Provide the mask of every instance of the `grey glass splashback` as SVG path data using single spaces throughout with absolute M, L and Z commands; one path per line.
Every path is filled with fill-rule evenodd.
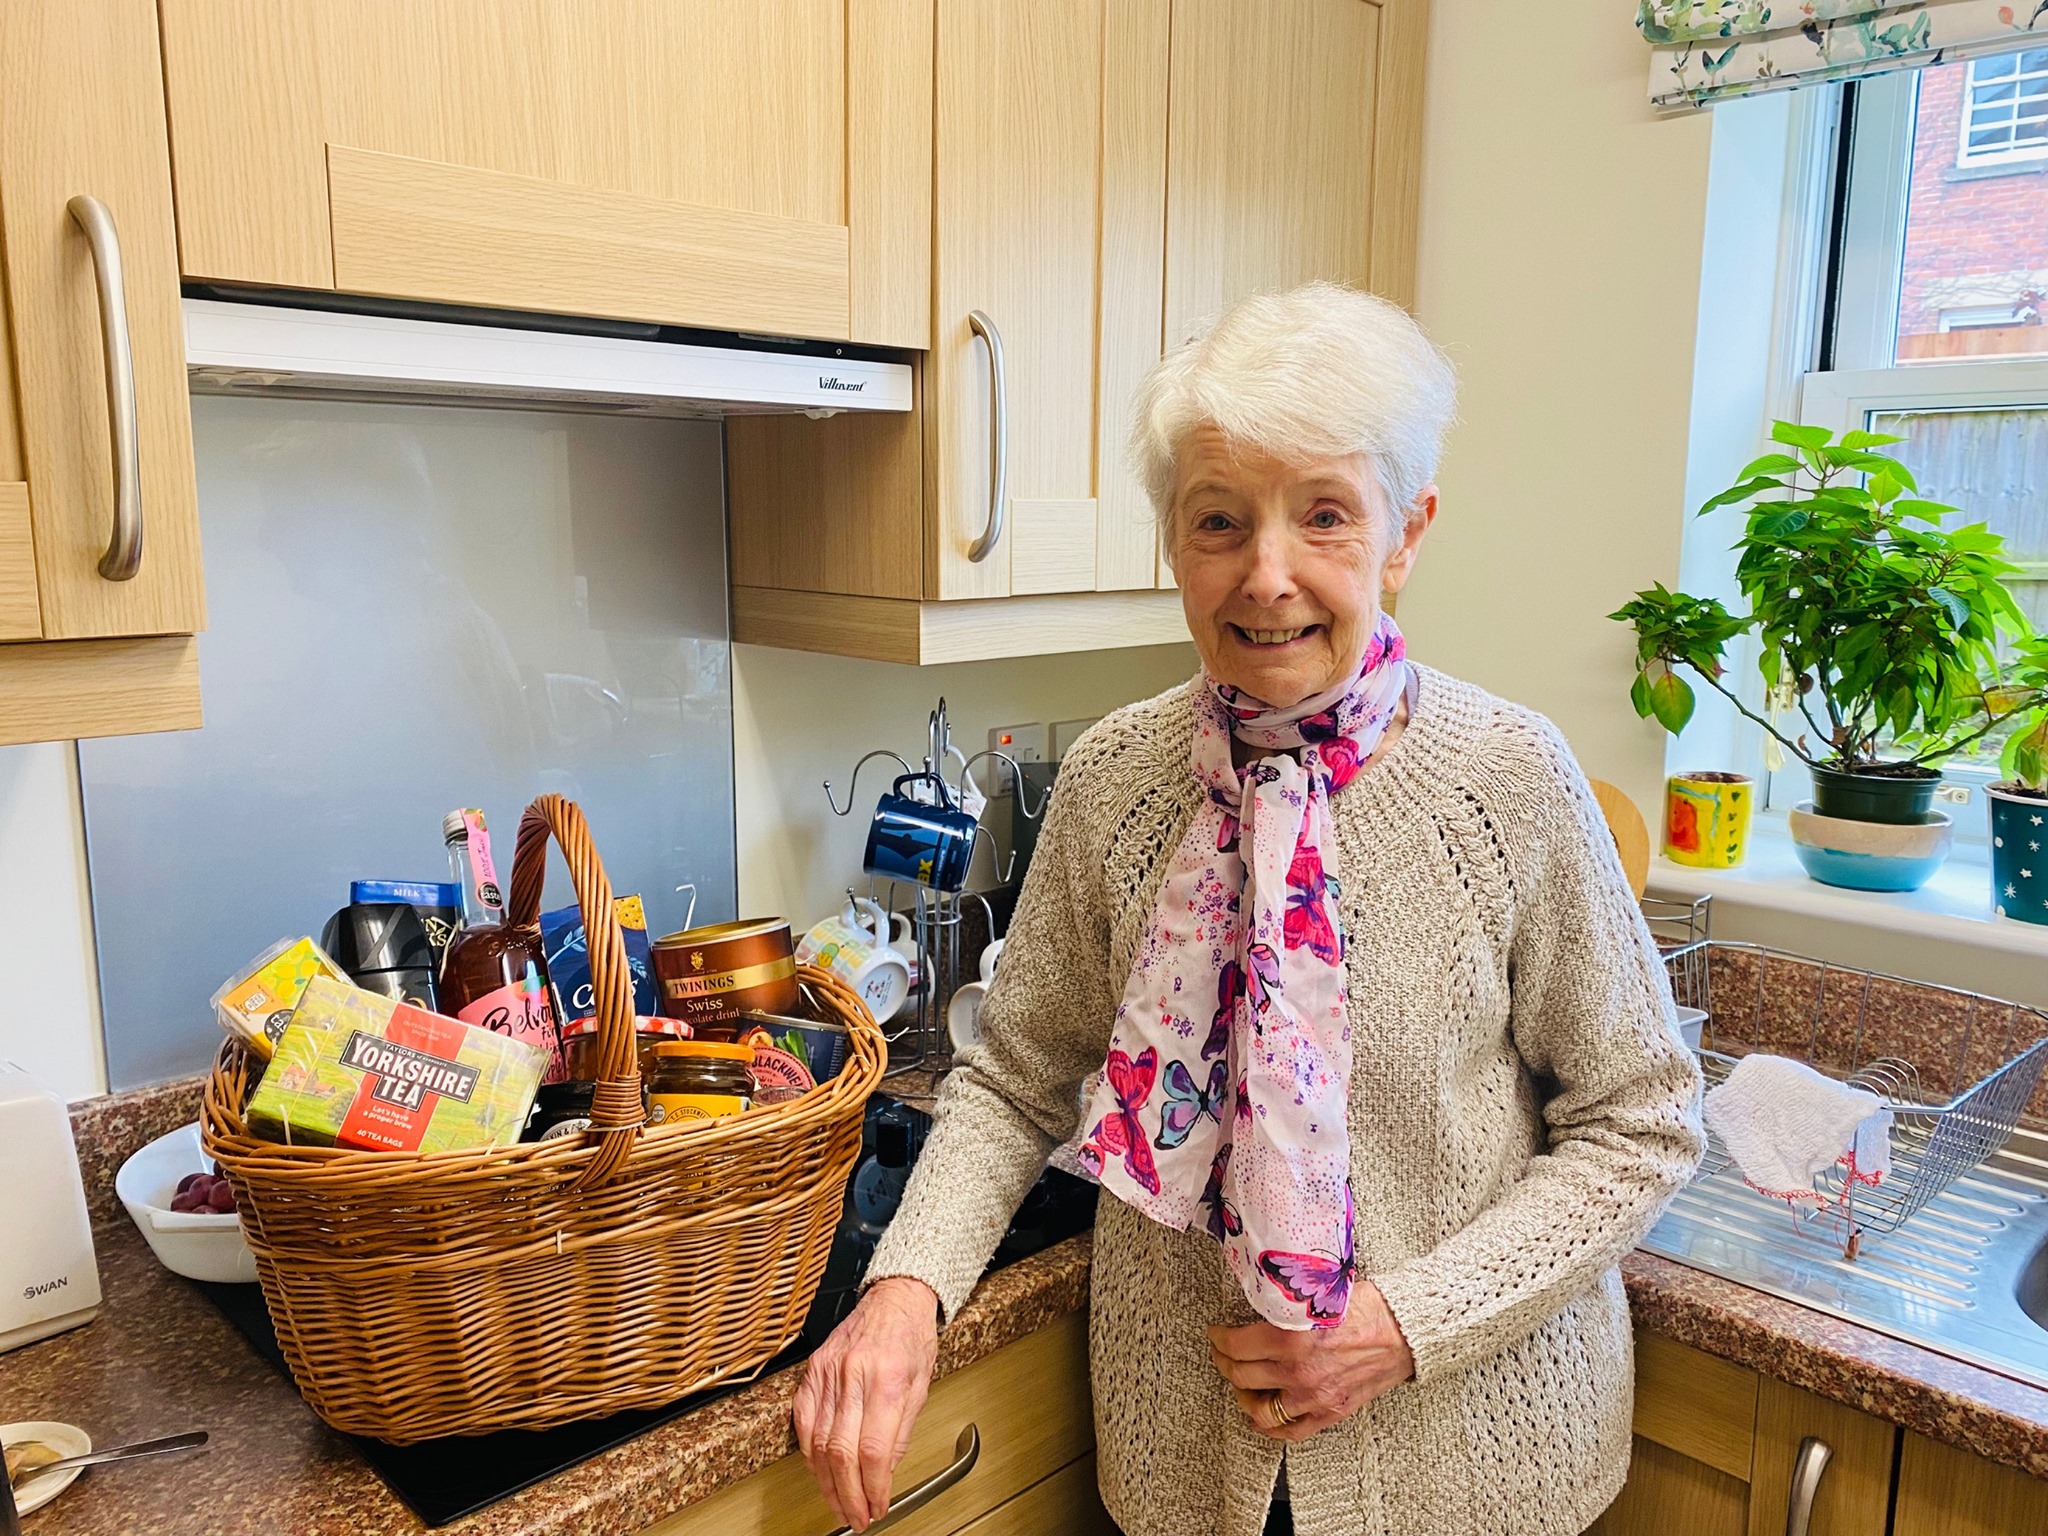
M 204 729 L 79 744 L 110 1086 L 117 1090 L 203 1069 L 221 1038 L 207 1001 L 223 978 L 276 937 L 318 932 L 355 878 L 448 878 L 439 819 L 460 804 L 485 808 L 504 875 L 520 810 L 537 792 L 558 791 L 584 806 L 616 890 L 643 894 L 654 934 L 682 926 L 692 881 L 702 922 L 735 915 L 735 831 L 720 428 L 717 423 L 534 412 L 196 396 L 193 402 L 209 625 L 200 642 Z M 545 908 L 572 902 L 566 871 L 553 855 Z

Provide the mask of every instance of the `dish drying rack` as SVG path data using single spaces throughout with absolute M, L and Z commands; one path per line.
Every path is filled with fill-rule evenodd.
M 1825 1202 L 1808 1219 L 1843 1219 L 1845 1255 L 1854 1258 L 1866 1234 L 1887 1235 L 2001 1148 L 2019 1123 L 2048 1063 L 2048 1012 L 1990 996 L 1831 963 L 1756 944 L 1699 938 L 1664 950 L 1676 1002 L 1703 1009 L 1708 1016 L 1699 1061 L 1709 1089 L 1724 1081 L 1741 1055 L 1757 1049 L 1796 1057 L 1834 1078 L 1876 1094 L 1893 1115 L 1891 1176 L 1876 1186 L 1849 1180 L 1840 1169 L 1823 1170 L 1814 1183 Z M 1922 1086 L 1922 1067 L 1900 1055 L 1872 1053 L 1874 1009 L 1910 998 L 1920 1000 L 1949 1026 L 1942 1031 L 1950 1081 L 1961 1081 L 1972 1063 L 1993 1059 L 2000 1063 L 1946 1099 Z M 1730 1170 L 1728 1153 L 1711 1132 L 1698 1180 Z M 1804 1008 L 1804 1040 L 1794 1029 Z M 1795 1006 L 1784 999 L 1795 993 L 1807 1001 Z M 1848 1041 L 1846 1065 L 1839 1047 Z
M 945 1011 L 960 983 L 964 948 L 964 917 L 970 903 L 981 906 L 991 942 L 997 937 L 993 907 L 981 892 L 964 887 L 956 892 L 869 876 L 868 893 L 886 912 L 895 913 L 905 885 L 911 893 L 910 917 L 917 965 L 908 1014 L 880 1022 L 891 1051 L 886 1077 L 950 1067 L 953 1058 Z M 968 873 L 969 881 L 984 846 L 997 884 L 1007 886 L 1016 867 L 1016 851 L 1003 861 L 991 832 L 979 819 L 987 800 L 973 776 L 975 766 L 992 761 L 999 776 L 1007 768 L 1019 812 L 1028 820 L 1040 819 L 1050 798 L 1050 786 L 1032 806 L 1022 769 L 1011 755 L 991 748 L 969 756 L 953 742 L 946 700 L 942 696 L 928 718 L 927 748 L 914 797 L 947 793 L 954 805 L 968 809 L 978 818 Z M 896 751 L 877 748 L 860 757 L 851 772 L 845 805 L 840 805 L 830 779 L 822 784 L 832 814 L 844 818 L 855 810 L 860 772 L 876 759 L 892 761 L 906 776 L 920 772 Z

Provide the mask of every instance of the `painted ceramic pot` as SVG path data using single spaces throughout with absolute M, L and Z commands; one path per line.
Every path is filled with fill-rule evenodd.
M 1789 828 L 1800 862 L 1810 876 L 1821 883 L 1850 889 L 1897 892 L 1919 889 L 1937 871 L 1949 852 L 1953 836 L 1952 819 L 1944 812 L 1930 810 L 1919 824 L 1892 824 L 1815 815 L 1811 802 L 1802 802 L 1789 815 Z
M 2048 924 L 2048 845 L 2048 800 L 2013 793 L 2005 786 L 1992 786 L 1986 789 L 1992 836 L 1991 860 L 1994 908 L 2000 917 L 2037 924 Z
M 1754 799 L 1754 783 L 1748 776 L 1730 772 L 1704 772 L 1674 776 L 1667 780 L 1664 844 L 1665 854 L 1672 862 L 1693 867 L 1726 869 L 1739 866 L 1745 858 Z

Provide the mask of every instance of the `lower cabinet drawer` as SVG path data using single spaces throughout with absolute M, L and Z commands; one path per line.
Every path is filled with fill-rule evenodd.
M 1096 1457 L 1091 1453 L 1029 1488 L 959 1530 L 954 1536 L 1099 1536 L 1116 1536 L 1115 1528 L 1097 1494 Z
M 981 1451 L 972 1472 L 928 1505 L 888 1528 L 892 1536 L 946 1536 L 965 1529 L 989 1533 L 1065 1529 L 1061 1523 L 1001 1524 L 1002 1507 L 1039 1495 L 1054 1512 L 1067 1508 L 1081 1485 L 1093 1500 L 1094 1470 L 1091 1456 L 1079 1481 L 1041 1490 L 1039 1485 L 1055 1484 L 1094 1449 L 1085 1313 L 1075 1313 L 937 1383 L 922 1413 L 894 1483 L 899 1496 L 953 1463 L 958 1435 L 970 1422 L 979 1428 Z M 837 1527 L 800 1456 L 793 1455 L 648 1529 L 648 1536 L 823 1536 Z

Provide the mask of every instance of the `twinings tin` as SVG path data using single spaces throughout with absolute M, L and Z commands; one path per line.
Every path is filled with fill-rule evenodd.
M 653 968 L 659 985 L 661 1009 L 666 1015 L 687 1021 L 694 1027 L 734 1023 L 745 1012 L 787 1013 L 799 1000 L 794 949 L 788 921 L 779 917 L 746 920 L 686 930 L 662 937 L 652 945 Z

